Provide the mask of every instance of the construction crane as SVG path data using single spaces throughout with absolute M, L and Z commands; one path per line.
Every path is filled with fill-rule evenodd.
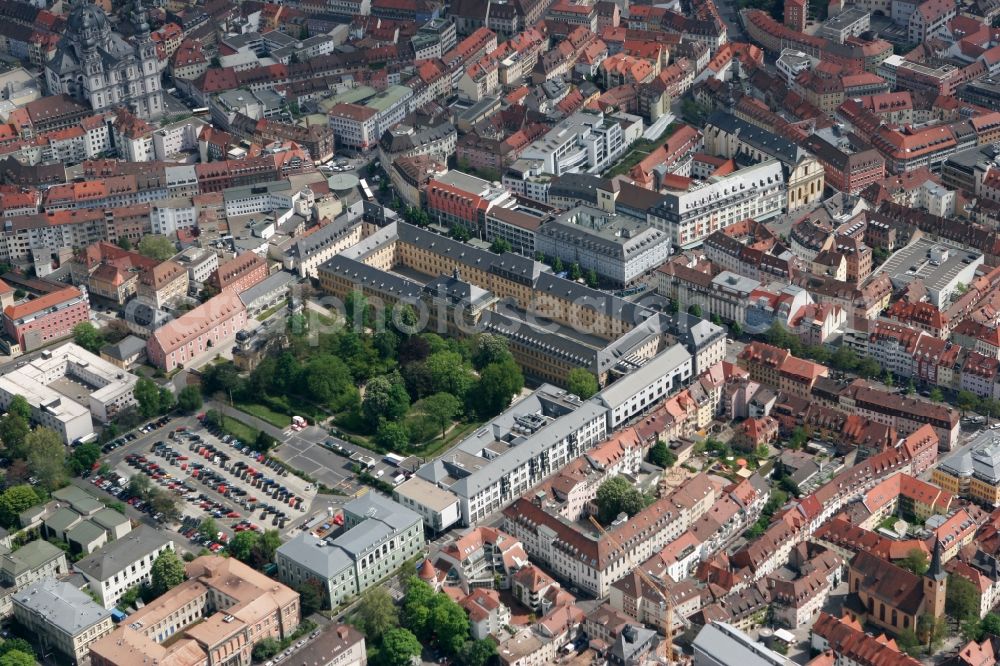
M 666 586 L 661 590 L 660 584 L 647 575 L 639 566 L 633 570 L 642 580 L 660 595 L 663 600 L 664 607 L 663 624 L 662 628 L 664 632 L 665 639 L 663 643 L 665 658 L 668 666 L 674 663 L 673 630 L 673 606 L 671 598 L 666 592 Z M 616 546 L 622 546 L 592 515 L 588 518 L 602 536 L 606 537 L 613 541 Z M 641 595 L 641 591 L 637 590 L 637 598 Z

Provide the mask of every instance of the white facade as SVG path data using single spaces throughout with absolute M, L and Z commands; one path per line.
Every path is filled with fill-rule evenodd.
M 439 488 L 433 484 L 419 477 L 414 476 L 401 484 L 394 489 L 393 498 L 402 505 L 420 514 L 425 524 L 434 531 L 440 532 L 457 523 L 461 517 L 459 498 L 449 490 Z
M 117 604 L 123 594 L 133 587 L 151 584 L 151 571 L 153 564 L 159 555 L 168 550 L 174 550 L 173 541 L 163 538 L 151 528 L 143 527 L 132 532 L 124 537 L 111 542 L 75 564 L 74 568 L 84 576 L 91 591 L 98 596 L 100 602 L 105 608 L 112 609 Z
M 185 120 L 162 127 L 153 133 L 152 138 L 155 159 L 165 161 L 181 152 L 197 151 L 198 147 L 198 137 L 201 130 L 207 123 L 197 118 L 190 118 Z
M 188 270 L 190 282 L 205 283 L 218 267 L 218 255 L 213 251 L 202 248 L 190 247 L 171 259 Z
M 543 137 L 535 141 L 522 152 L 519 159 L 541 162 L 541 171 L 555 176 L 577 172 L 600 173 L 615 163 L 628 148 L 620 123 L 601 114 L 578 112 L 559 123 Z
M 155 45 L 151 39 L 144 11 L 139 12 L 140 30 L 131 45 L 113 30 L 104 9 L 89 3 L 80 3 L 73 8 L 68 17 L 66 30 L 55 54 L 45 65 L 45 74 L 48 90 L 51 95 L 65 94 L 87 103 L 96 111 L 110 110 L 120 106 L 131 106 L 140 118 L 159 118 L 164 112 L 159 63 Z
M 179 202 L 172 204 L 168 202 L 162 202 L 150 207 L 150 217 L 152 233 L 157 234 L 171 236 L 181 229 L 187 229 L 197 226 L 198 216 L 198 209 L 189 198 L 186 203 Z
M 502 508 L 605 438 L 608 431 L 606 408 L 593 401 L 582 402 L 556 387 L 546 384 L 458 444 L 449 455 L 425 465 L 418 470 L 417 476 L 451 491 L 459 498 L 463 525 L 468 526 Z M 515 447 L 504 446 L 502 453 L 496 454 L 486 448 L 504 437 L 504 433 L 525 438 Z
M 653 405 L 661 402 L 678 390 L 692 377 L 693 371 L 692 355 L 681 345 L 677 344 L 661 353 L 631 373 L 613 383 L 595 396 L 593 400 L 607 408 L 607 431 L 613 431 L 631 418 L 641 413 Z
M 683 193 L 667 192 L 665 200 L 647 215 L 648 223 L 669 233 L 672 243 L 682 248 L 689 248 L 699 245 L 707 236 L 725 227 L 748 218 L 762 221 L 781 214 L 785 210 L 786 190 L 781 163 L 773 158 L 738 171 L 712 182 L 707 182 Z
M 24 396 L 32 407 L 32 419 L 60 432 L 68 444 L 93 432 L 91 414 L 105 424 L 122 410 L 136 404 L 133 392 L 137 377 L 72 343 L 68 343 L 46 352 L 31 362 L 0 377 L 0 402 L 6 408 L 15 394 Z M 80 388 L 80 395 L 67 396 L 49 385 L 64 376 L 86 384 Z M 81 402 L 89 403 L 89 410 L 82 406 Z

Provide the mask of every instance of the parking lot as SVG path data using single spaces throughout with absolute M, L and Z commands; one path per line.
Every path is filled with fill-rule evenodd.
M 312 425 L 299 432 L 292 432 L 285 442 L 273 451 L 274 455 L 293 468 L 300 470 L 324 485 L 352 496 L 362 488 L 355 482 L 354 475 L 350 469 L 352 462 L 348 456 L 338 454 L 323 445 L 333 438 L 323 429 Z M 336 440 L 350 455 L 356 449 L 345 442 Z
M 219 551 L 234 533 L 247 529 L 278 529 L 287 534 L 311 508 L 317 492 L 312 484 L 287 471 L 273 458 L 263 456 L 224 434 L 208 432 L 194 417 L 186 417 L 146 432 L 139 431 L 117 439 L 105 446 L 103 462 L 111 467 L 114 484 L 107 491 L 115 494 L 121 485 L 117 479 L 127 479 L 136 474 L 146 475 L 153 485 L 176 496 L 182 518 L 178 531 L 192 540 L 192 548 L 202 546 Z M 200 522 L 210 517 L 215 520 L 221 532 L 216 539 L 208 540 L 197 533 Z M 119 497 L 126 501 L 133 499 L 126 493 Z

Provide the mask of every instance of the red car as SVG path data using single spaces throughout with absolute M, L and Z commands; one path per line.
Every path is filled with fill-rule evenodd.
M 228 518 L 239 518 L 241 517 L 239 513 L 234 511 L 231 511 L 226 514 L 227 519 Z

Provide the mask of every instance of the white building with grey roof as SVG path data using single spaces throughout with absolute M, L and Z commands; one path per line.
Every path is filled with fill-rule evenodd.
M 113 608 L 124 593 L 133 587 L 150 583 L 152 566 L 157 557 L 165 551 L 174 549 L 173 541 L 165 532 L 143 525 L 124 536 L 113 541 L 74 564 L 74 569 L 85 577 L 90 588 L 99 599 L 105 608 Z
M 724 176 L 712 178 L 684 192 L 668 191 L 662 202 L 648 214 L 648 222 L 653 226 L 666 232 L 674 244 L 685 249 L 695 247 L 714 232 L 747 218 L 763 221 L 779 215 L 786 210 L 786 187 L 781 161 L 769 159 Z
M 0 610 L 0 617 L 7 617 L 13 612 L 12 603 L 13 594 L 38 581 L 63 575 L 69 572 L 69 567 L 64 550 L 43 539 L 35 539 L 14 551 L 10 551 L 5 547 L 0 545 Z
M 548 384 L 544 385 L 466 438 L 442 457 L 421 467 L 417 472 L 417 476 L 451 492 L 458 498 L 462 516 L 462 524 L 468 526 L 502 508 L 563 467 L 571 460 L 605 438 L 607 431 L 606 407 L 591 401 L 583 402 L 572 394 Z
M 279 580 L 289 586 L 296 587 L 311 579 L 319 580 L 323 584 L 332 607 L 353 596 L 360 594 L 385 579 L 407 560 L 421 552 L 425 544 L 422 518 L 419 514 L 382 495 L 373 491 L 344 505 L 344 526 L 336 537 L 320 538 L 307 531 L 300 532 L 296 537 L 279 547 L 276 553 Z
M 535 235 L 535 250 L 549 257 L 558 257 L 565 265 L 576 264 L 585 272 L 593 270 L 596 274 L 617 285 L 626 285 L 665 262 L 670 252 L 670 239 L 664 231 L 650 227 L 646 223 L 588 206 L 576 206 L 542 225 Z
M 339 253 L 360 241 L 362 236 L 362 225 L 360 219 L 342 215 L 321 227 L 295 238 L 280 258 L 285 269 L 297 273 L 300 278 L 309 277 L 316 278 L 319 266 L 333 258 Z
M 650 407 L 663 401 L 681 388 L 693 375 L 693 357 L 683 345 L 675 344 L 639 366 L 630 373 L 611 383 L 592 399 L 607 409 L 607 430 L 610 432 L 620 427 L 630 419 L 641 414 Z
M 14 616 L 26 631 L 40 644 L 45 652 L 56 651 L 62 656 L 56 658 L 56 663 L 80 663 L 87 657 L 90 644 L 112 631 L 113 625 L 111 612 L 97 604 L 86 594 L 71 584 L 50 578 L 34 583 L 13 596 Z

